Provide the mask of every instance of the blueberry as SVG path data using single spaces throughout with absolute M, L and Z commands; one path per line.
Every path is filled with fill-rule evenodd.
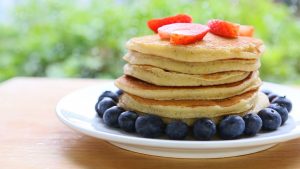
M 289 99 L 284 96 L 282 96 L 284 97 L 280 96 L 276 98 L 272 101 L 272 103 L 276 103 L 280 105 L 281 106 L 282 106 L 286 108 L 288 112 L 291 112 L 292 108 L 292 103 Z
M 272 104 L 271 104 L 267 107 L 277 111 L 281 117 L 282 122 L 281 123 L 282 126 L 286 121 L 288 118 L 288 112 L 286 108 L 282 106 L 278 105 L 280 104 L 274 103 Z
M 279 97 L 279 95 L 272 93 L 268 95 L 269 101 L 272 102 L 275 98 Z
M 245 129 L 245 123 L 242 117 L 235 115 L 231 115 L 222 119 L 222 120 L 219 125 L 219 129 L 221 138 L 224 139 L 235 139 L 242 135 Z
M 195 138 L 195 139 L 202 140 L 211 140 L 214 135 L 215 135 L 216 131 L 216 127 L 215 123 L 211 120 L 207 118 L 201 118 L 196 121 L 193 126 L 193 134 Z
M 115 92 L 117 96 L 121 96 L 123 94 L 123 90 L 120 89 Z
M 118 119 L 121 113 L 125 111 L 123 108 L 116 106 L 114 106 L 110 108 L 105 111 L 103 115 L 103 120 L 106 125 L 112 127 L 119 127 Z
M 275 110 L 269 108 L 265 108 L 258 112 L 258 114 L 262 120 L 263 124 L 262 129 L 266 130 L 267 131 L 271 131 L 275 130 L 281 125 L 281 121 L 282 121 L 280 116 L 278 112 Z
M 111 98 L 107 97 L 104 98 L 100 101 L 97 102 L 95 106 L 95 109 L 98 115 L 102 118 L 105 111 L 110 108 L 114 106 L 116 106 L 116 104 Z
M 140 116 L 136 119 L 135 128 L 136 128 L 136 132 L 142 136 L 143 137 L 151 138 L 155 138 L 161 136 L 163 133 L 165 126 L 161 118 L 157 116 L 153 115 L 143 115 L 145 116 Z
M 119 115 L 118 121 L 120 128 L 127 132 L 135 132 L 135 122 L 138 116 L 138 114 L 134 112 L 130 111 L 124 111 L 126 112 L 121 113 L 120 117 Z
M 103 98 L 108 97 L 115 101 L 116 102 L 118 102 L 118 95 L 110 91 L 106 91 L 102 93 L 98 99 L 98 101 L 101 101 Z
M 262 91 L 265 95 L 269 96 L 268 95 L 272 94 L 272 91 L 265 89 L 261 90 L 261 93 Z
M 175 140 L 183 140 L 188 134 L 189 128 L 187 124 L 179 120 L 173 120 L 175 121 L 171 121 L 166 127 L 165 132 L 168 137 L 169 138 Z
M 253 136 L 257 134 L 260 130 L 262 126 L 262 122 L 261 118 L 256 114 L 254 113 L 250 113 L 246 115 L 243 118 L 243 119 L 245 123 L 245 127 L 244 134 L 249 136 Z

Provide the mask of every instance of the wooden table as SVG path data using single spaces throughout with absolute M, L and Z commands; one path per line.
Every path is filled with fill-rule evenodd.
M 274 148 L 258 153 L 239 157 L 220 159 L 176 159 L 155 157 L 131 152 L 115 147 L 104 141 L 81 134 L 74 131 L 62 124 L 57 118 L 55 114 L 55 106 L 59 99 L 68 93 L 74 90 L 91 85 L 102 85 L 110 81 L 103 80 L 63 79 L 29 78 L 15 78 L 0 84 L 0 169 L 7 169 L 13 168 L 20 169 L 60 169 L 99 168 L 110 169 L 114 168 L 127 169 L 131 168 L 144 169 L 152 169 L 167 168 L 171 169 L 184 168 L 202 168 L 206 169 L 213 168 L 227 168 L 238 169 L 236 168 L 251 169 L 265 168 L 280 169 L 291 168 L 300 169 L 300 139 L 295 140 L 280 144 Z

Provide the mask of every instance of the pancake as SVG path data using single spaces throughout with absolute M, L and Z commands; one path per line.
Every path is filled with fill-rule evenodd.
M 270 103 L 269 102 L 268 97 L 264 94 L 260 92 L 259 92 L 257 96 L 257 98 L 254 107 L 244 112 L 235 114 L 230 114 L 232 115 L 236 115 L 243 116 L 247 114 L 248 113 L 257 113 L 264 108 L 268 107 Z M 199 118 L 192 118 L 178 119 L 166 118 L 162 118 L 165 123 L 168 123 L 172 121 L 173 120 L 181 120 L 183 121 L 189 125 L 193 125 L 193 123 Z M 211 118 L 217 125 L 219 122 L 224 116 L 218 116 L 220 117 L 215 117 Z M 144 114 L 143 112 L 142 114 Z
M 259 59 L 233 59 L 221 60 L 206 62 L 189 62 L 177 61 L 175 60 L 157 56 L 145 54 L 139 52 L 133 51 L 128 51 L 128 53 L 122 58 L 128 62 L 128 63 L 136 65 L 147 65 L 160 68 L 165 70 L 183 73 L 190 74 L 208 74 L 220 72 L 231 71 L 249 71 L 247 72 L 258 70 L 260 66 L 260 62 Z
M 173 45 L 167 40 L 161 40 L 158 35 L 151 35 L 133 38 L 129 40 L 126 44 L 127 49 L 136 51 L 141 53 L 164 57 L 169 58 L 175 60 L 187 62 L 206 62 L 218 60 L 231 59 L 235 58 L 240 59 L 258 59 L 261 55 L 264 49 L 263 43 L 261 40 L 249 37 L 239 37 L 235 39 L 224 38 L 208 33 L 202 40 L 192 44 L 186 45 Z
M 226 72 L 222 72 L 211 74 L 197 75 L 193 75 L 175 72 L 167 71 L 156 67 L 144 65 L 136 65 L 126 64 L 124 67 L 124 74 L 129 75 L 149 83 L 161 86 L 208 86 L 213 85 L 226 84 L 235 82 L 240 81 L 246 78 L 251 72 L 234 71 Z
M 253 90 L 236 96 L 221 100 L 163 100 L 159 100 L 147 99 L 126 93 L 122 94 L 119 100 L 119 106 L 123 107 L 130 110 L 151 114 L 157 115 L 162 117 L 179 119 L 207 117 L 211 118 L 231 114 L 236 114 L 244 112 L 254 107 L 256 100 L 257 94 L 257 90 Z
M 261 81 L 258 76 L 259 72 L 255 72 L 250 74 L 247 78 L 241 81 L 229 84 L 220 85 L 214 86 L 210 86 L 202 87 L 204 86 L 196 87 L 179 87 L 161 86 L 153 85 L 132 77 L 128 76 L 123 76 L 115 80 L 115 85 L 119 88 L 128 93 L 144 98 L 152 99 L 157 100 L 207 100 L 218 99 L 223 99 L 244 93 L 251 90 L 257 89 L 261 85 Z

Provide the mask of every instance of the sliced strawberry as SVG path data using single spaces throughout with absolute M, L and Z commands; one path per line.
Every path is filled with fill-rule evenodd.
M 160 18 L 149 20 L 147 23 L 148 27 L 156 33 L 158 32 L 158 28 L 162 26 L 174 23 L 191 23 L 192 21 L 192 20 L 191 16 L 184 14 L 179 14 L 177 15 L 164 18 Z
M 252 26 L 244 25 L 240 25 L 239 32 L 239 36 L 245 36 L 252 37 L 254 33 L 254 27 Z
M 185 45 L 197 42 L 198 41 L 202 40 L 205 35 L 209 32 L 209 28 L 208 27 L 204 27 L 200 29 L 190 30 L 182 30 L 176 31 L 171 34 L 170 41 L 172 44 L 181 45 Z
M 161 27 L 158 29 L 158 33 L 162 40 L 163 39 L 169 39 L 172 32 L 176 31 L 183 30 L 193 29 L 197 27 L 197 25 L 201 25 L 199 24 L 187 23 L 174 23 L 172 24 L 166 25 Z
M 208 33 L 209 29 L 207 26 L 199 24 L 189 23 L 173 23 L 175 24 L 171 24 L 163 26 L 158 29 L 159 34 L 162 39 L 169 39 L 170 37 L 170 41 L 172 44 L 183 45 L 194 43 L 194 42 L 202 40 L 204 36 Z
M 207 24 L 210 29 L 210 32 L 217 35 L 228 38 L 237 38 L 239 34 L 239 24 L 237 24 L 226 21 L 215 19 L 211 20 L 209 20 Z

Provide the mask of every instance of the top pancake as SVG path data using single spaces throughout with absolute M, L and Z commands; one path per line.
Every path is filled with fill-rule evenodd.
M 158 35 L 151 35 L 133 38 L 128 41 L 126 45 L 127 49 L 147 54 L 159 56 L 180 61 L 191 62 L 205 62 L 218 60 L 231 59 L 237 58 L 238 59 L 258 59 L 262 53 L 264 49 L 263 43 L 261 40 L 249 37 L 239 37 L 235 39 L 231 39 L 225 38 L 208 33 L 203 40 L 189 45 L 173 45 L 167 40 L 161 40 Z

